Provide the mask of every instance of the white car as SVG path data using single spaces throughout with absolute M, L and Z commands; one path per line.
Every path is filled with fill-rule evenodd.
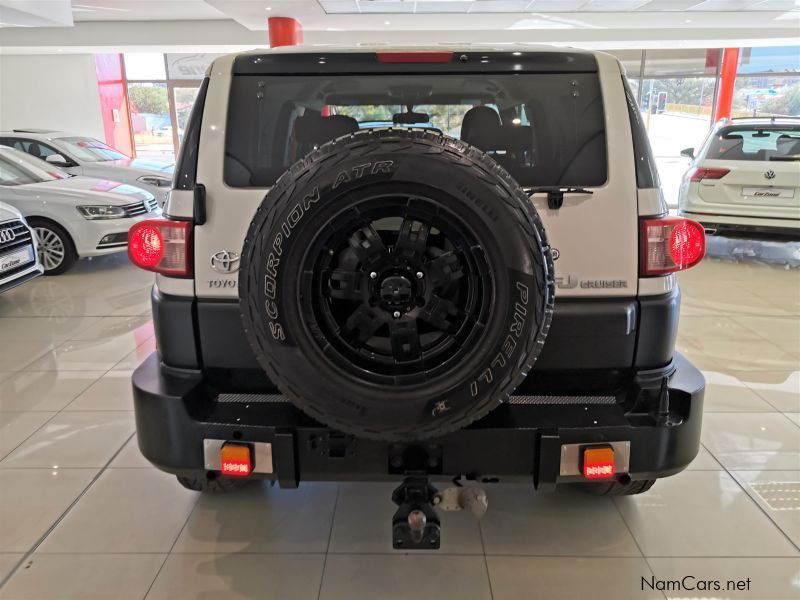
M 104 255 L 127 250 L 128 229 L 139 220 L 159 216 L 161 212 L 153 195 L 145 190 L 126 184 L 93 178 L 71 175 L 47 163 L 14 149 L 0 146 L 0 200 L 14 207 L 22 213 L 38 237 L 38 254 L 46 275 L 57 275 L 66 271 L 81 257 Z
M 162 207 L 172 186 L 173 163 L 144 159 L 133 159 L 98 140 L 88 137 L 57 131 L 30 129 L 17 129 L 13 131 L 0 133 L 0 144 L 12 147 L 44 160 L 72 174 L 94 177 L 127 183 L 151 192 Z
M 43 269 L 37 257 L 37 241 L 34 233 L 18 210 L 7 204 L 0 202 L 0 293 L 4 292 L 42 274 Z
M 693 159 L 691 167 L 684 176 L 679 192 L 679 214 L 701 222 L 709 233 L 738 232 L 736 231 L 800 235 L 800 118 L 746 118 L 720 121 L 712 130 L 697 154 L 690 147 L 681 153 Z

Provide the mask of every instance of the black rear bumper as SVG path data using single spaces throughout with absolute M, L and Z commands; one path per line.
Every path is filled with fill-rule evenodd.
M 668 364 L 672 356 L 678 328 L 680 297 L 679 287 L 675 287 L 668 293 L 657 296 L 573 299 L 568 297 L 556 299 L 554 315 L 547 339 L 535 367 L 536 373 L 597 370 L 637 370 L 658 368 Z M 207 371 L 213 369 L 232 371 L 262 370 L 245 337 L 238 300 L 202 299 L 164 295 L 155 286 L 152 295 L 153 316 L 160 357 L 164 364 L 177 368 Z
M 629 476 L 633 479 L 651 479 L 671 475 L 684 469 L 698 453 L 705 381 L 699 371 L 679 354 L 667 368 L 639 372 L 625 385 L 599 403 L 597 397 L 523 397 L 502 406 L 464 430 L 421 443 L 397 444 L 358 439 L 338 433 L 321 425 L 278 396 L 234 393 L 222 394 L 201 373 L 164 368 L 154 353 L 134 372 L 133 381 L 138 442 L 144 456 L 162 470 L 179 475 L 205 474 L 204 440 L 234 440 L 271 443 L 273 472 L 257 476 L 277 480 L 282 487 L 295 487 L 300 481 L 393 480 L 410 471 L 437 476 L 465 475 L 480 478 L 530 478 L 539 487 L 581 479 L 561 474 L 562 445 L 630 442 Z M 669 415 L 657 416 L 660 383 L 668 377 Z

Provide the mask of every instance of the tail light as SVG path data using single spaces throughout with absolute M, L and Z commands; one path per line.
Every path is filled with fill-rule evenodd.
M 384 63 L 446 63 L 451 61 L 454 53 L 451 51 L 440 51 L 438 52 L 380 52 L 376 53 L 379 62 Z
M 641 276 L 651 276 L 662 275 L 689 268 L 697 264 L 704 257 L 706 248 L 704 226 L 692 220 L 681 218 L 658 218 L 656 219 L 646 219 L 641 222 Z
M 191 223 L 187 222 L 161 219 L 139 221 L 130 228 L 128 236 L 128 256 L 135 265 L 143 269 L 166 275 L 181 277 L 191 276 L 192 272 L 191 247 Z
M 705 179 L 712 180 L 717 180 L 722 178 L 730 172 L 730 170 L 725 168 L 704 168 L 698 167 L 693 169 L 688 173 L 690 182 L 700 182 Z

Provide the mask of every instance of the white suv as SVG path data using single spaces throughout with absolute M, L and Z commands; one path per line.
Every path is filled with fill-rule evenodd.
M 684 176 L 679 195 L 679 214 L 700 221 L 709 233 L 738 232 L 758 232 L 788 234 L 800 238 L 800 118 L 746 118 L 720 121 L 715 126 L 695 156 L 694 148 L 685 149 L 682 154 L 693 159 L 692 165 Z
M 481 495 L 462 487 L 438 496 L 429 477 L 463 477 L 485 481 L 523 476 L 540 488 L 573 483 L 600 494 L 635 494 L 687 466 L 698 452 L 704 383 L 701 373 L 674 350 L 680 299 L 675 272 L 693 266 L 704 256 L 703 226 L 683 218 L 669 218 L 639 112 L 618 61 L 608 54 L 550 48 L 472 49 L 420 51 L 305 49 L 257 51 L 217 59 L 201 86 L 189 121 L 164 219 L 144 221 L 131 229 L 129 255 L 136 264 L 157 273 L 152 302 L 158 349 L 133 375 L 138 441 L 144 456 L 194 490 L 227 488 L 260 477 L 294 488 L 300 481 L 398 478 L 392 534 L 395 548 L 438 548 L 437 506 L 481 505 Z M 376 120 L 395 126 L 373 128 Z
M 15 148 L 45 161 L 70 173 L 121 182 L 147 190 L 154 195 L 162 207 L 171 186 L 174 164 L 169 162 L 137 158 L 133 159 L 100 141 L 93 138 L 57 131 L 33 129 L 17 129 L 10 132 L 0 132 L 0 144 Z
M 22 284 L 42 274 L 43 269 L 37 258 L 37 242 L 36 237 L 20 212 L 10 205 L 0 202 L 0 293 Z

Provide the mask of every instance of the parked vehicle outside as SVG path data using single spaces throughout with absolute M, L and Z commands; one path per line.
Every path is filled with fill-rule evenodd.
M 125 251 L 128 242 L 128 230 L 135 223 L 144 219 L 159 216 L 161 212 L 153 195 L 145 190 L 123 183 L 69 174 L 46 162 L 9 147 L 0 146 L 0 200 L 12 206 L 23 214 L 36 235 L 38 242 L 38 255 L 46 275 L 58 275 L 68 270 L 79 258 L 102 255 Z
M 722 121 L 716 124 L 699 150 L 688 148 L 681 153 L 694 160 L 684 176 L 679 195 L 679 214 L 700 221 L 709 233 L 752 233 L 783 234 L 800 240 L 800 118 L 745 118 Z
M 10 146 L 43 160 L 70 173 L 121 182 L 141 188 L 153 194 L 161 207 L 164 203 L 168 192 L 172 185 L 173 163 L 148 159 L 132 158 L 94 138 L 57 131 L 30 129 L 18 129 L 13 131 L 0 133 L 0 144 Z
M 38 259 L 36 236 L 19 211 L 11 205 L 0 202 L 0 294 L 27 282 L 43 273 L 43 269 Z

